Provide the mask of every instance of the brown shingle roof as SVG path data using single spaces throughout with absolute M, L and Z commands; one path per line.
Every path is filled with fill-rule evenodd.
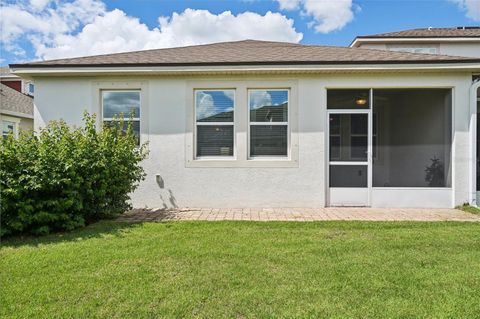
M 4 111 L 18 113 L 26 115 L 29 117 L 33 117 L 33 98 L 29 96 L 19 92 L 3 84 L 0 84 L 0 112 Z
M 371 35 L 363 36 L 359 36 L 356 38 L 452 38 L 456 37 L 469 38 L 480 38 L 480 27 L 458 27 L 454 28 L 423 28 L 406 30 L 395 32 L 391 32 Z
M 51 67 L 122 66 L 182 66 L 205 65 L 265 65 L 310 64 L 363 64 L 372 63 L 430 63 L 453 62 L 480 62 L 479 58 L 473 58 L 396 52 L 358 48 L 294 44 L 292 43 L 245 40 L 243 41 L 216 43 L 212 44 L 173 48 L 149 50 L 54 60 L 11 65 L 12 68 Z

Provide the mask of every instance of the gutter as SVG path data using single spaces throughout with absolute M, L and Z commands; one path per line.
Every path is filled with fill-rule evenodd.
M 371 61 L 353 61 L 349 60 L 345 61 L 283 61 L 279 62 L 275 61 L 253 62 L 223 62 L 201 63 L 123 63 L 108 63 L 103 64 L 95 63 L 73 64 L 75 63 L 64 64 L 60 63 L 56 64 L 38 64 L 34 63 L 14 64 L 9 65 L 11 69 L 34 68 L 50 68 L 67 67 L 71 68 L 98 67 L 170 67 L 176 67 L 180 66 L 184 67 L 195 66 L 204 67 L 227 66 L 273 66 L 316 65 L 320 66 L 325 65 L 372 65 L 405 64 L 434 64 L 457 63 L 480 63 L 480 58 L 463 58 L 459 57 L 458 59 L 452 58 L 447 60 L 443 59 L 435 59 L 427 60 L 423 59 L 417 60 L 397 60 L 387 61 L 383 60 Z
M 131 66 L 127 65 L 115 66 L 84 66 L 80 67 L 76 66 L 48 67 L 30 67 L 23 65 L 20 67 L 12 65 L 12 72 L 23 77 L 34 76 L 60 76 L 79 75 L 83 76 L 112 74 L 117 75 L 122 74 L 126 75 L 137 74 L 179 75 L 230 74 L 284 74 L 303 73 L 307 74 L 320 73 L 345 73 L 360 72 L 364 73 L 373 72 L 406 72 L 411 71 L 434 72 L 450 72 L 457 71 L 480 72 L 480 59 L 472 59 L 472 63 L 437 63 L 399 64 L 345 64 L 317 65 L 313 64 L 303 65 L 223 65 L 200 66 L 196 65 L 190 66 L 157 66 L 153 65 L 143 66 L 139 65 Z
M 3 114 L 11 116 L 19 117 L 21 118 L 34 119 L 34 116 L 30 114 L 14 111 L 4 110 L 6 109 L 0 109 L 0 114 Z
M 386 37 L 364 36 L 357 36 L 351 43 L 348 47 L 359 47 L 360 43 L 383 43 L 387 42 L 400 43 L 430 43 L 432 42 L 437 43 L 442 42 L 465 43 L 474 42 L 472 43 L 480 42 L 480 37 L 476 36 L 468 37 L 453 37 L 455 36 L 447 37 L 423 37 L 419 36 L 397 37 Z

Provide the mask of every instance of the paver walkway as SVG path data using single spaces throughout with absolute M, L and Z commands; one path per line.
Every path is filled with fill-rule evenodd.
M 173 209 L 134 209 L 124 214 L 117 219 L 121 221 L 139 222 L 148 221 L 189 220 L 206 220 L 210 221 L 231 220 L 260 221 L 310 221 L 333 220 L 352 220 L 375 221 L 480 221 L 480 215 L 476 215 L 468 213 L 455 209 L 395 209 L 391 208 L 387 209 L 383 208 L 336 208 L 331 207 L 327 208 L 247 208 L 231 209 L 195 208 Z

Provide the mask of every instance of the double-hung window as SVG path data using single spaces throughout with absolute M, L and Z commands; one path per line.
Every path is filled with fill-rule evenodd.
M 195 127 L 196 131 L 196 158 L 215 157 L 234 157 L 234 128 L 235 90 L 230 89 L 224 90 L 195 90 L 195 115 L 196 123 Z
M 101 92 L 103 123 L 107 126 L 111 124 L 114 118 L 123 118 L 125 121 L 123 129 L 126 131 L 130 117 L 132 120 L 133 130 L 135 135 L 137 138 L 137 143 L 140 144 L 140 107 L 141 103 L 140 98 L 140 90 L 105 90 Z
M 186 88 L 187 104 L 191 106 L 186 109 L 187 120 L 186 137 L 186 167 L 298 167 L 297 82 L 293 81 L 282 80 L 276 81 L 252 81 L 248 80 L 230 81 L 219 81 L 203 80 L 189 82 Z
M 287 157 L 289 149 L 289 129 L 288 125 L 289 117 L 289 89 L 250 89 L 248 92 L 249 116 L 249 155 L 251 158 L 258 157 Z

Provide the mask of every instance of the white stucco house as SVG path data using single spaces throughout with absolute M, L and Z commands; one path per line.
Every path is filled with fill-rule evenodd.
M 345 206 L 398 207 L 452 207 L 466 203 L 476 204 L 477 184 L 477 107 L 480 82 L 475 80 L 480 72 L 480 58 L 367 49 L 354 47 L 333 47 L 247 40 L 177 48 L 152 50 L 10 65 L 15 73 L 35 81 L 36 89 L 34 117 L 36 130 L 52 120 L 62 118 L 72 125 L 80 125 L 84 110 L 99 114 L 99 122 L 109 120 L 115 113 L 135 111 L 136 129 L 142 142 L 148 142 L 150 153 L 144 164 L 148 176 L 133 195 L 133 205 L 138 207 L 304 207 Z
M 10 73 L 9 68 L 0 68 L 0 123 L 2 130 L 2 137 L 5 137 L 12 133 L 16 137 L 18 137 L 20 130 L 33 130 L 33 83 L 26 82 L 16 75 Z
M 464 27 L 444 28 L 425 28 L 405 30 L 371 35 L 357 36 L 349 46 L 354 47 L 395 51 L 417 53 L 437 54 L 463 56 L 476 57 L 480 57 L 480 26 L 474 26 Z

